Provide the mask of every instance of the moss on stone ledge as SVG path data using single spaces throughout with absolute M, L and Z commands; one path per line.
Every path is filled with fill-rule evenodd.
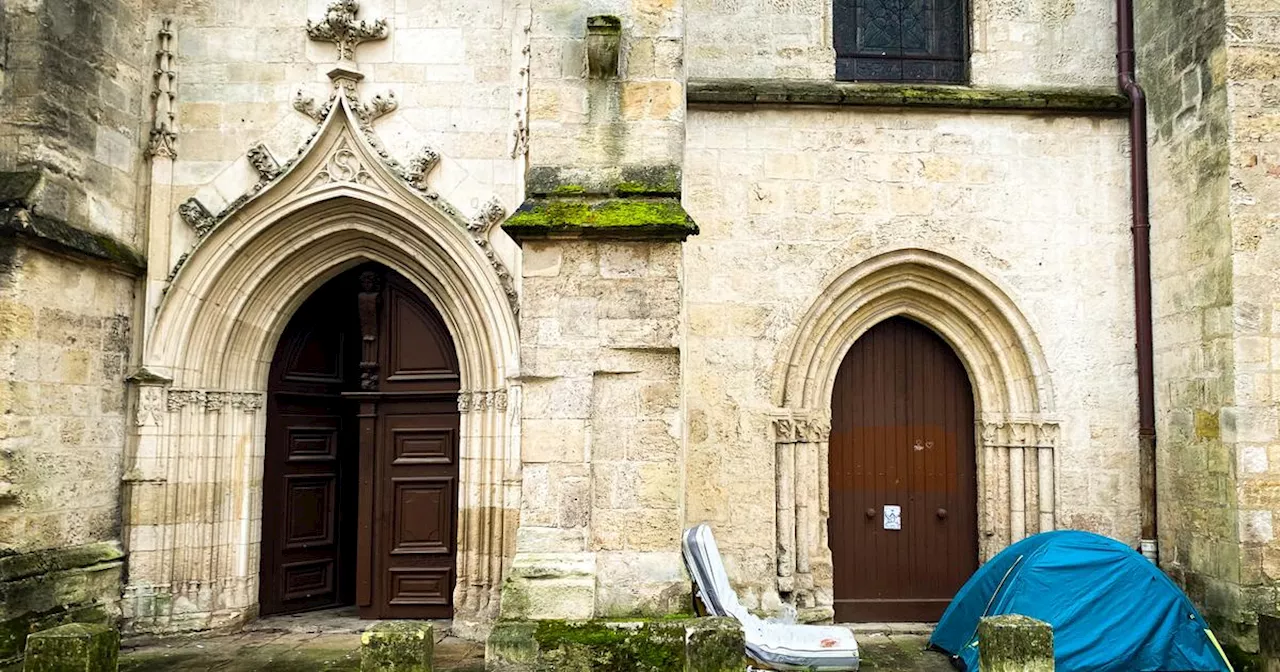
M 613 198 L 598 200 L 583 198 L 534 198 L 525 202 L 502 226 L 516 241 L 557 236 L 578 236 L 591 238 L 681 240 L 698 233 L 698 228 L 675 198 Z
M 6 582 L 52 572 L 76 568 L 82 568 L 123 559 L 124 554 L 118 542 L 102 542 L 75 547 L 43 550 L 8 556 L 0 559 L 0 582 Z
M 539 621 L 534 635 L 540 653 L 538 670 L 607 670 L 619 672 L 661 672 L 684 669 L 685 622 L 673 620 L 626 623 Z
M 705 106 L 734 105 L 812 105 L 937 108 L 1089 114 L 1119 116 L 1126 114 L 1129 107 L 1127 99 L 1114 91 L 1088 88 L 1044 88 L 1010 89 L 944 85 L 916 85 L 840 82 L 827 80 L 752 79 L 696 79 L 689 82 L 687 96 L 690 105 Z

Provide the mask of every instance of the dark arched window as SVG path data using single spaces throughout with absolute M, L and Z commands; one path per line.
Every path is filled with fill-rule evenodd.
M 968 44 L 965 0 L 833 0 L 833 37 L 837 57 L 836 79 L 848 81 L 881 81 L 957 83 L 965 81 Z

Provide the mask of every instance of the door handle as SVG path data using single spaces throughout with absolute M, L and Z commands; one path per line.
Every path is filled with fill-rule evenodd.
M 865 515 L 867 519 L 871 519 L 875 518 L 876 512 L 876 508 L 867 508 L 865 511 Z
M 944 508 L 940 508 L 936 510 L 936 515 L 939 520 L 946 519 L 948 515 L 948 511 Z

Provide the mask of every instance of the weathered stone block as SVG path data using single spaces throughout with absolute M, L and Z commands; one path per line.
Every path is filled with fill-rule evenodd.
M 743 632 L 735 619 L 721 618 L 650 621 L 507 621 L 496 624 L 486 644 L 486 670 L 493 672 L 736 672 L 745 669 Z
M 361 672 L 431 672 L 435 639 L 432 624 L 420 621 L 392 621 L 374 624 L 364 631 L 361 638 Z
M 983 672 L 1052 672 L 1054 665 L 1053 632 L 1051 625 L 1019 614 L 982 618 L 978 630 L 980 667 Z
M 518 552 L 502 590 L 501 617 L 507 620 L 542 619 L 567 617 L 581 619 L 591 618 L 594 614 L 596 597 L 595 590 L 596 560 L 594 553 L 540 553 Z
M 741 626 L 736 619 L 723 617 L 693 619 L 687 630 L 686 649 L 686 672 L 739 672 L 745 669 L 745 640 Z
M 75 623 L 61 626 L 30 635 L 27 639 L 24 672 L 114 672 L 118 669 L 119 633 L 115 628 L 103 625 Z
M 520 621 L 504 621 L 495 624 L 486 642 L 485 661 L 485 669 L 490 672 L 524 672 L 533 670 L 537 662 L 538 648 L 534 635 L 538 627 L 536 623 Z
M 576 622 L 560 621 L 544 621 L 539 623 L 534 635 L 539 650 L 537 670 L 565 672 L 666 672 L 685 669 L 685 623 L 677 621 L 633 622 L 608 623 L 597 621 Z

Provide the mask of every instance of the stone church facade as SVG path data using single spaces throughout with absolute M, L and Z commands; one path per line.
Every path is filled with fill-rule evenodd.
M 1138 76 L 1148 93 L 1154 425 L 1142 417 L 1142 272 L 1135 273 L 1130 99 L 1116 91 L 1116 10 L 1107 0 L 930 1 L 943 36 L 926 58 L 887 60 L 841 41 L 872 0 L 283 0 L 10 0 L 0 14 L 0 596 L 0 663 L 18 657 L 26 631 L 66 620 L 117 620 L 132 634 L 228 629 L 268 613 L 351 604 L 368 616 L 452 617 L 456 631 L 480 635 L 497 619 L 658 616 L 690 608 L 679 538 L 685 526 L 710 521 L 744 603 L 765 614 L 794 608 L 806 620 L 925 620 L 979 562 L 1026 535 L 1059 528 L 1089 529 L 1141 548 L 1185 587 L 1233 647 L 1256 651 L 1255 614 L 1274 607 L 1280 548 L 1273 534 L 1280 362 L 1276 264 L 1278 19 L 1268 2 L 1145 0 L 1136 8 Z

